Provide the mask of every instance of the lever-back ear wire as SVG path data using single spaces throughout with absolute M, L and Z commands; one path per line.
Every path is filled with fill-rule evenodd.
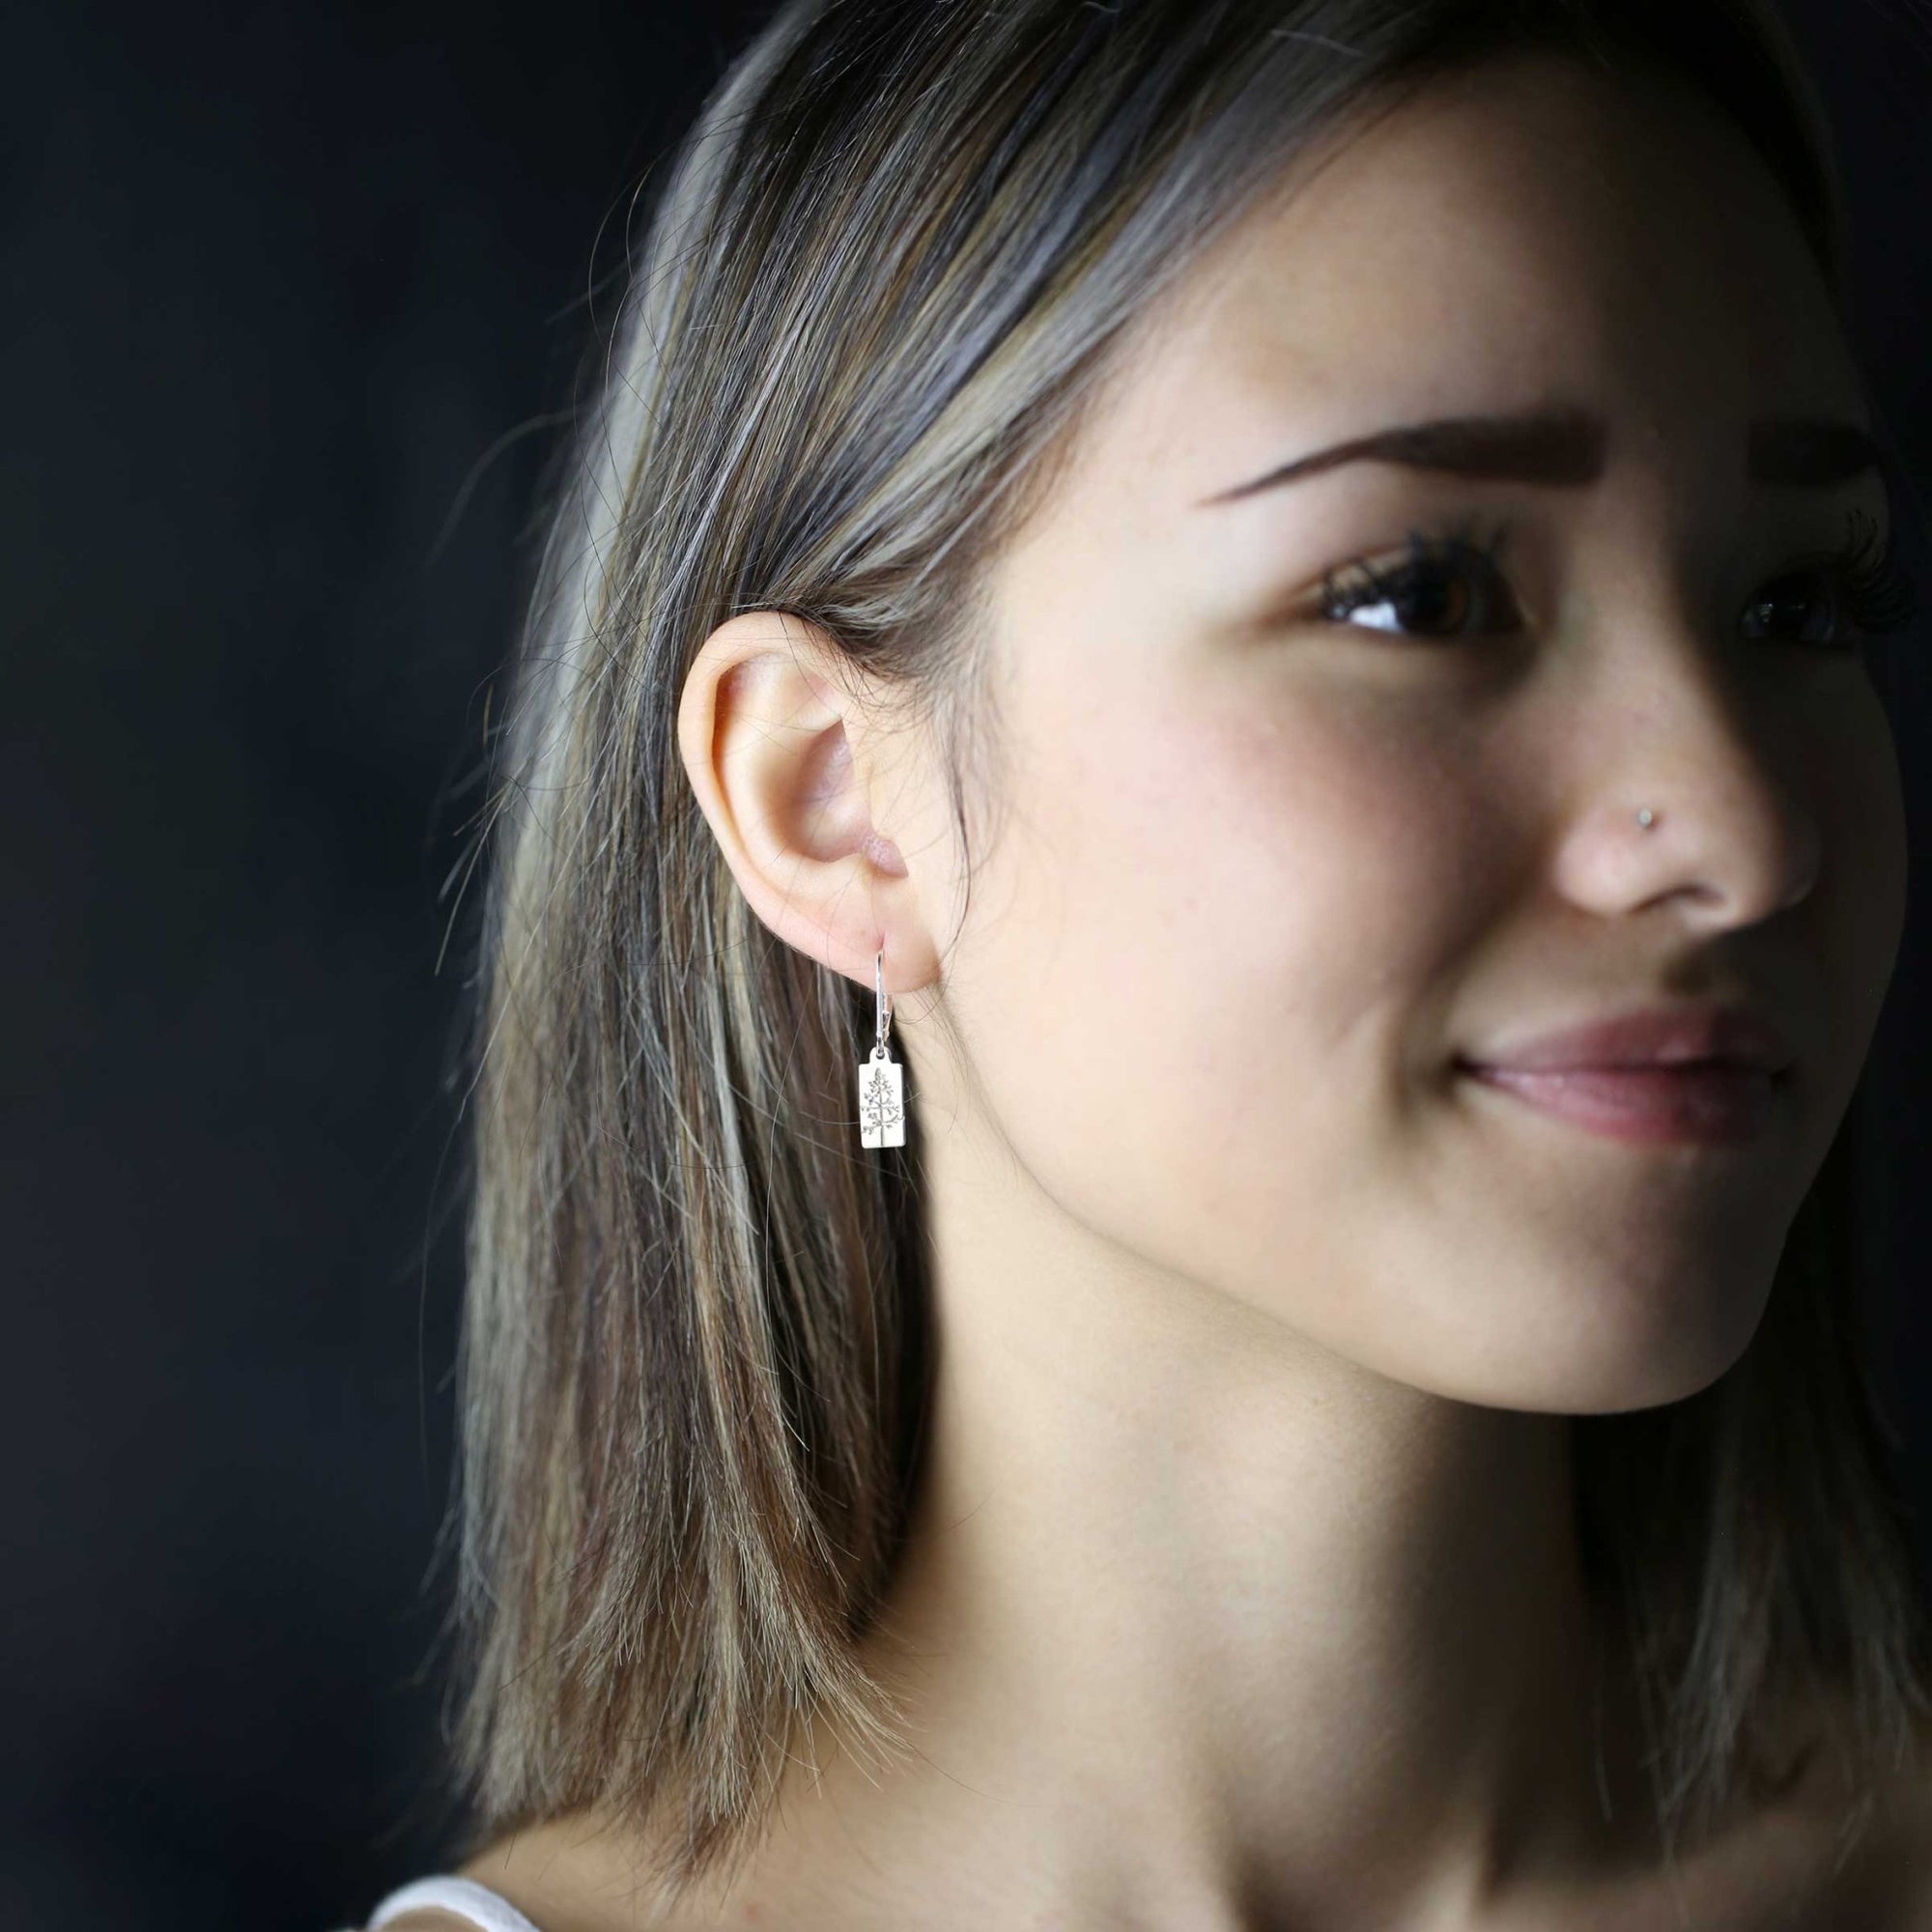
M 859 1096 L 862 1147 L 903 1147 L 905 1135 L 901 1065 L 891 1059 L 888 1046 L 892 1018 L 892 1000 L 883 987 L 883 949 L 875 956 L 875 1043 L 868 1058 L 859 1066 Z

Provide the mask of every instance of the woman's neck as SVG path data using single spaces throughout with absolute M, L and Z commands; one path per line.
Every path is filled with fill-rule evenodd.
M 1596 1761 L 1600 1647 L 1575 1543 L 1568 1420 L 1453 1402 L 1375 1377 L 1213 1293 L 1107 1253 L 1057 1213 L 960 1215 L 956 1189 L 933 1225 L 940 1337 L 926 1471 L 904 1560 L 867 1650 L 904 1697 L 918 1760 L 884 1776 L 826 1749 L 821 1779 L 801 1778 L 800 1822 L 822 1802 L 884 1870 L 922 1870 L 930 1884 L 991 1887 L 983 1919 L 1194 1926 L 1352 1922 L 1479 1901 L 1533 1877 L 1596 1869 L 1648 1842 L 1621 1678 L 1605 1692 L 1605 1763 Z

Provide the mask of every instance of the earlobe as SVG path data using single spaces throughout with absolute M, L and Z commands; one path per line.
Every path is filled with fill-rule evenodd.
M 882 931 L 878 892 L 906 878 L 897 849 L 874 828 L 853 740 L 864 732 L 856 697 L 838 676 L 838 645 L 815 626 L 788 612 L 762 611 L 736 615 L 706 638 L 686 677 L 676 721 L 680 753 L 700 808 L 746 899 L 767 926 L 786 943 L 869 986 Z

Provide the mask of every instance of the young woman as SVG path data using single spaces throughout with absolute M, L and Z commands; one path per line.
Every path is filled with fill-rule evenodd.
M 377 1926 L 852 1932 L 1893 1928 L 1932 1925 L 1932 1786 L 1924 1605 L 1891 1495 L 1853 1320 L 1851 1106 L 1903 929 L 1906 838 L 1893 744 L 1871 672 L 1914 610 L 1890 542 L 1893 470 L 1840 326 L 1838 197 L 1814 101 L 1770 14 L 1742 1 L 791 0 L 734 69 L 677 158 L 558 500 L 501 749 L 477 1041 L 472 1271 L 464 1353 L 466 1702 L 456 1745 L 476 1822 L 450 1873 L 383 1901 Z

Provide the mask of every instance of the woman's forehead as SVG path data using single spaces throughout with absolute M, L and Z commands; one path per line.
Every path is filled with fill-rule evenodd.
M 1238 480 L 1243 463 L 1270 460 L 1283 437 L 1311 443 L 1390 422 L 1537 407 L 1558 396 L 1589 402 L 1640 436 L 1738 436 L 1749 415 L 1774 412 L 1841 417 L 1863 413 L 1857 382 L 1822 278 L 1772 176 L 1719 112 L 1668 80 L 1596 77 L 1568 60 L 1520 56 L 1442 77 L 1307 169 L 1291 169 L 1279 191 L 1231 230 L 1128 345 L 1104 405 L 1090 421 L 1089 482 L 1190 500 Z

